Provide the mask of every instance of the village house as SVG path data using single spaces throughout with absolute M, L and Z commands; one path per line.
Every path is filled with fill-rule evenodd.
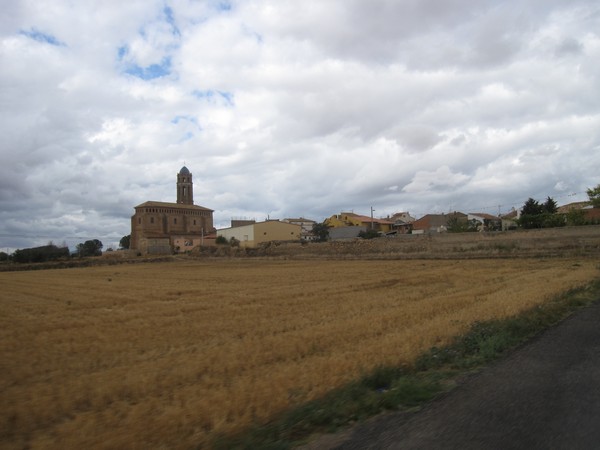
M 410 234 L 412 231 L 412 224 L 417 220 L 407 212 L 400 212 L 392 215 L 392 216 L 387 218 L 387 220 L 393 222 L 392 229 L 396 234 Z
M 478 231 L 498 231 L 502 230 L 502 218 L 485 213 L 468 213 L 468 223 L 473 221 L 478 223 Z
M 313 235 L 312 229 L 316 222 L 313 220 L 301 217 L 299 218 L 286 218 L 281 221 L 283 222 L 298 225 L 301 227 L 301 239 L 308 241 L 317 239 L 317 237 Z
M 393 222 L 385 219 L 379 219 L 372 217 L 356 214 L 352 212 L 341 212 L 340 214 L 334 215 L 324 220 L 324 224 L 330 227 L 329 232 L 329 236 L 332 240 L 356 238 L 361 231 L 374 230 L 383 233 L 387 233 L 392 230 Z
M 559 207 L 557 212 L 561 214 L 567 214 L 573 211 L 581 210 L 582 214 L 582 218 L 585 223 L 592 224 L 596 224 L 600 223 L 600 208 L 594 208 L 592 204 L 588 201 L 584 201 L 582 202 L 575 202 L 565 205 Z
M 330 227 L 334 228 L 339 227 L 361 227 L 365 230 L 370 229 L 386 233 L 392 230 L 393 222 L 385 219 L 379 219 L 372 217 L 357 214 L 350 212 L 342 212 L 337 215 L 333 215 L 329 218 L 325 219 L 324 223 Z
M 448 231 L 448 226 L 449 220 L 454 219 L 465 224 L 465 226 L 468 222 L 468 217 L 466 214 L 457 212 L 446 214 L 428 214 L 413 222 L 412 227 L 412 234 L 440 233 Z
M 300 225 L 288 223 L 277 220 L 265 220 L 267 221 L 253 223 L 251 224 L 217 230 L 217 236 L 223 237 L 230 243 L 233 239 L 238 242 L 240 247 L 249 248 L 255 248 L 266 242 L 275 241 L 299 241 L 301 237 L 302 229 Z

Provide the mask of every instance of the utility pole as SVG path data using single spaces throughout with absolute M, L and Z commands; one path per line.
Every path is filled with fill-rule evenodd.
M 375 211 L 372 206 L 370 209 L 371 209 L 371 230 L 375 229 L 374 228 L 373 213 Z

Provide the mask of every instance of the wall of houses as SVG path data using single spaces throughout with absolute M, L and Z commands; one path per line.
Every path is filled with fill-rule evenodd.
M 175 252 L 179 253 L 183 253 L 191 250 L 195 247 L 202 246 L 200 247 L 214 246 L 215 242 L 214 235 L 207 237 L 199 237 L 181 236 L 177 236 L 172 239 L 173 248 Z
M 268 221 L 255 223 L 255 224 L 238 227 L 217 230 L 217 235 L 222 236 L 229 241 L 233 238 L 240 242 L 240 247 L 254 248 L 265 242 L 276 241 L 293 241 L 300 240 L 301 234 L 301 226 L 278 221 L 279 220 L 270 220 Z
M 362 216 L 357 214 L 345 212 L 342 212 L 338 215 L 334 215 L 329 218 L 325 219 L 324 223 L 333 228 L 353 226 L 362 227 L 369 229 L 373 228 L 374 230 L 386 233 L 392 230 L 393 222 L 383 219 L 372 218 L 367 216 Z
M 137 249 L 132 249 L 144 254 L 156 255 L 163 254 L 172 254 L 173 250 L 171 243 L 169 238 L 140 238 Z
M 349 226 L 351 227 L 345 226 L 347 227 L 334 227 L 329 229 L 329 240 L 335 240 L 352 239 L 357 238 L 360 232 L 367 231 L 367 227 L 363 226 Z
M 428 214 L 417 220 L 413 224 L 412 234 L 435 233 L 439 233 L 447 231 L 448 227 L 448 221 L 453 218 L 465 223 L 467 223 L 467 215 L 459 212 L 453 212 L 455 213 L 443 214 Z

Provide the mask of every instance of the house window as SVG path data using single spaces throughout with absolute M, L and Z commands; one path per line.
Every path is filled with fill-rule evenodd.
M 150 219 L 150 223 L 153 224 L 154 224 L 154 217 L 151 217 Z
M 174 224 L 177 224 L 177 218 L 174 218 Z
M 196 223 L 196 220 L 193 220 L 193 224 L 195 227 Z
M 141 224 L 141 218 L 138 218 L 138 224 Z

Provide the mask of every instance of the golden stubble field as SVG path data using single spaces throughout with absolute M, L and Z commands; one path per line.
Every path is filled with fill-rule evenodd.
M 395 261 L 285 261 L 251 260 L 190 261 L 24 272 L 0 273 L 0 375 L 1 409 L 0 448 L 205 448 L 216 433 L 237 431 L 252 423 L 260 423 L 293 406 L 316 397 L 380 365 L 410 363 L 417 355 L 434 345 L 442 345 L 477 321 L 512 315 L 546 301 L 564 290 L 587 283 L 599 275 L 597 262 L 589 260 L 547 259 L 517 259 L 509 260 Z

